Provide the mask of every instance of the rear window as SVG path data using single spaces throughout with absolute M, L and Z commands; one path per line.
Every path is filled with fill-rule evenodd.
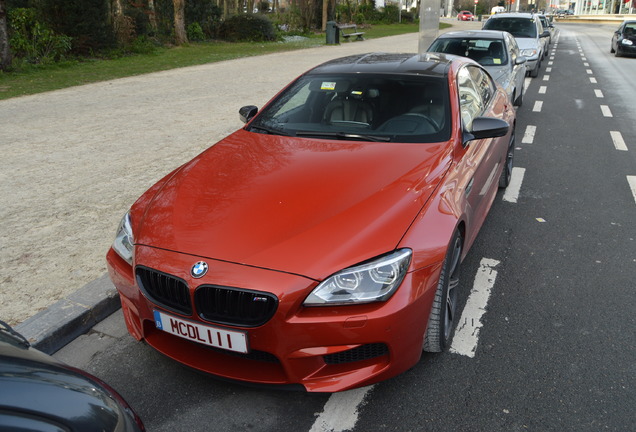
M 452 54 L 467 57 L 472 59 L 484 66 L 500 66 L 508 64 L 508 57 L 505 48 L 504 40 L 492 39 L 460 38 L 441 38 L 434 41 L 428 51 Z
M 537 38 L 537 29 L 533 18 L 522 18 L 512 17 L 510 18 L 491 18 L 487 20 L 483 27 L 484 30 L 489 30 L 506 31 L 518 38 Z
M 434 142 L 445 141 L 450 138 L 450 109 L 447 79 L 443 78 L 408 75 L 362 74 L 312 74 L 301 77 L 283 92 L 249 124 L 248 130 L 252 132 L 302 137 L 388 142 Z

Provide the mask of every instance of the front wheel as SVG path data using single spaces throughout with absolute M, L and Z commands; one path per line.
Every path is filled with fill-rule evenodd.
M 460 267 L 461 255 L 463 240 L 461 233 L 457 231 L 452 238 L 448 248 L 441 272 L 431 312 L 430 313 L 426 332 L 424 336 L 423 350 L 429 352 L 441 352 L 445 350 L 449 344 L 456 321 L 457 304 L 459 285 Z
M 506 160 L 501 176 L 499 180 L 499 188 L 507 188 L 510 183 L 514 164 L 515 133 L 513 128 L 511 137 L 506 156 Z

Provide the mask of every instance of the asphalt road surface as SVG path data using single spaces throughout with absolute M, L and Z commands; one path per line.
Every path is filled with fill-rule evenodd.
M 634 108 L 636 58 L 614 58 L 609 52 L 612 26 L 558 24 L 560 33 L 544 62 L 539 77 L 529 80 L 524 102 L 519 109 L 513 185 L 499 195 L 476 242 L 462 266 L 463 320 L 449 352 L 437 355 L 425 354 L 417 366 L 398 377 L 366 388 L 335 394 L 306 394 L 247 387 L 215 380 L 183 367 L 127 335 L 120 312 L 115 314 L 55 355 L 100 377 L 119 390 L 144 419 L 149 431 L 602 431 L 627 431 L 636 429 L 636 227 L 636 112 Z

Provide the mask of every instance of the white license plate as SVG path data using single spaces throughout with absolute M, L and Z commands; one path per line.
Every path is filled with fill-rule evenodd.
M 204 325 L 172 316 L 156 310 L 154 312 L 155 323 L 157 328 L 164 331 L 188 340 L 214 347 L 237 352 L 244 353 L 248 352 L 246 332 L 232 331 Z

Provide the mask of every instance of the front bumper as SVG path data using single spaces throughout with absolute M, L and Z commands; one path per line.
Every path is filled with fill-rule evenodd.
M 130 266 L 111 249 L 107 256 L 109 273 L 120 294 L 123 312 L 128 330 L 138 340 L 144 340 L 156 350 L 185 365 L 222 378 L 264 385 L 301 385 L 308 392 L 334 392 L 371 384 L 389 378 L 407 370 L 420 360 L 423 338 L 439 275 L 441 263 L 409 273 L 393 296 L 385 302 L 362 305 L 323 307 L 305 307 L 301 304 L 318 282 L 296 275 L 208 259 L 209 271 L 202 279 L 194 279 L 190 274 L 191 265 L 203 258 L 140 246 L 135 248 L 135 263 L 181 279 L 187 283 L 191 301 L 198 286 L 211 284 L 272 293 L 278 298 L 277 310 L 270 320 L 256 327 L 237 326 L 204 321 L 193 301 L 192 314 L 180 314 L 147 298 L 139 288 Z M 246 332 L 250 352 L 243 354 L 210 347 L 157 329 L 154 321 L 154 311 L 160 311 L 197 324 Z

